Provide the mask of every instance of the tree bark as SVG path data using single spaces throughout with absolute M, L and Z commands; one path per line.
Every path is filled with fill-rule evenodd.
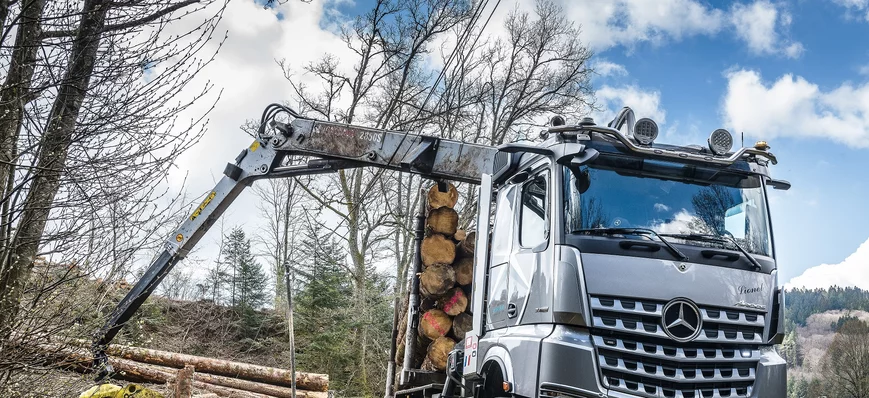
M 180 368 L 186 365 L 193 365 L 199 373 L 207 373 L 244 379 L 281 386 L 291 387 L 291 372 L 281 369 L 243 363 L 149 349 L 124 346 L 110 345 L 106 352 L 110 355 L 151 364 Z M 296 372 L 296 383 L 299 388 L 311 391 L 328 391 L 328 375 Z
M 192 384 L 195 371 L 194 367 L 190 365 L 186 365 L 184 368 L 177 371 L 173 384 L 173 398 L 190 398 L 192 395 Z
M 436 264 L 450 264 L 455 260 L 456 254 L 456 248 L 455 244 L 444 236 L 439 234 L 434 234 L 425 238 L 421 244 L 420 251 L 420 255 L 424 266 L 429 267 Z
M 456 188 L 452 183 L 447 183 L 447 191 L 443 192 L 439 190 L 438 184 L 436 184 L 429 189 L 428 194 L 428 202 L 429 208 L 434 209 L 444 207 L 453 208 L 457 202 L 458 198 L 458 193 Z
M 458 214 L 452 208 L 446 207 L 440 207 L 429 212 L 426 222 L 426 228 L 432 232 L 437 234 L 441 234 L 447 236 L 452 236 L 456 233 L 458 225 Z
M 436 264 L 426 268 L 420 275 L 420 292 L 427 297 L 439 297 L 443 295 L 456 284 L 456 279 L 455 272 L 451 265 Z

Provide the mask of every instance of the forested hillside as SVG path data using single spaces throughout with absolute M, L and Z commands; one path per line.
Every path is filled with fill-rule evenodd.
M 832 310 L 860 310 L 869 311 L 869 291 L 854 287 L 834 287 L 827 289 L 791 289 L 786 292 L 786 319 L 798 325 L 805 326 L 809 315 L 821 313 Z

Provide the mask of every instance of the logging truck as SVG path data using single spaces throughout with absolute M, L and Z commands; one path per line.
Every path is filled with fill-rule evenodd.
M 381 130 L 304 118 L 283 105 L 271 105 L 265 109 L 255 141 L 226 166 L 222 179 L 167 241 L 162 252 L 95 335 L 92 349 L 99 378 L 113 372 L 105 351 L 113 338 L 176 263 L 185 257 L 241 191 L 257 180 L 334 172 L 347 168 L 374 167 L 417 174 L 435 182 L 418 216 L 416 254 L 408 280 L 408 294 L 395 336 L 389 374 L 399 378 L 387 382 L 387 396 L 418 397 L 680 397 L 786 397 L 786 364 L 773 347 L 783 339 L 784 295 L 777 282 L 777 268 L 767 189 L 789 189 L 789 182 L 772 178 L 768 168 L 777 161 L 765 142 L 733 150 L 734 137 L 723 128 L 713 131 L 705 145 L 669 145 L 656 142 L 659 126 L 649 118 L 637 119 L 627 106 L 604 126 L 587 117 L 572 125 L 556 115 L 536 141 L 487 146 L 408 132 Z M 454 230 L 450 181 L 477 185 L 475 233 Z M 287 157 L 301 155 L 310 160 L 300 165 L 288 165 Z

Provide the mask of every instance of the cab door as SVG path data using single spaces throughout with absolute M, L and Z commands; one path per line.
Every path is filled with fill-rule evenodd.
M 507 326 L 508 284 L 508 266 L 513 249 L 513 238 L 516 219 L 516 200 L 518 189 L 516 185 L 507 184 L 499 190 L 496 197 L 495 215 L 493 227 L 488 274 L 488 283 L 486 293 L 486 329 L 489 330 L 502 328 Z
M 551 186 L 551 175 L 548 161 L 539 163 L 532 169 L 529 177 L 518 190 L 517 219 L 513 237 L 514 246 L 509 265 L 507 315 L 507 326 L 531 323 L 544 320 L 548 313 L 549 299 L 546 277 L 549 273 L 545 268 L 549 263 L 552 252 L 550 243 Z

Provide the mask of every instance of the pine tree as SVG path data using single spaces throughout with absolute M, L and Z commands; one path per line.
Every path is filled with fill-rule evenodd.
M 312 225 L 301 244 L 300 251 L 304 260 L 294 270 L 297 290 L 294 305 L 298 358 L 298 366 L 311 371 L 330 374 L 332 385 L 340 389 L 348 384 L 347 375 L 353 375 L 354 358 L 347 353 L 353 352 L 351 335 L 353 318 L 350 311 L 353 288 L 345 264 L 346 256 L 327 233 L 322 233 L 320 226 Z
M 262 308 L 268 301 L 268 281 L 267 276 L 252 253 L 250 240 L 246 238 L 244 231 L 239 227 L 235 227 L 228 236 L 225 249 L 225 261 L 232 268 L 231 289 L 231 303 L 233 307 L 256 310 Z

